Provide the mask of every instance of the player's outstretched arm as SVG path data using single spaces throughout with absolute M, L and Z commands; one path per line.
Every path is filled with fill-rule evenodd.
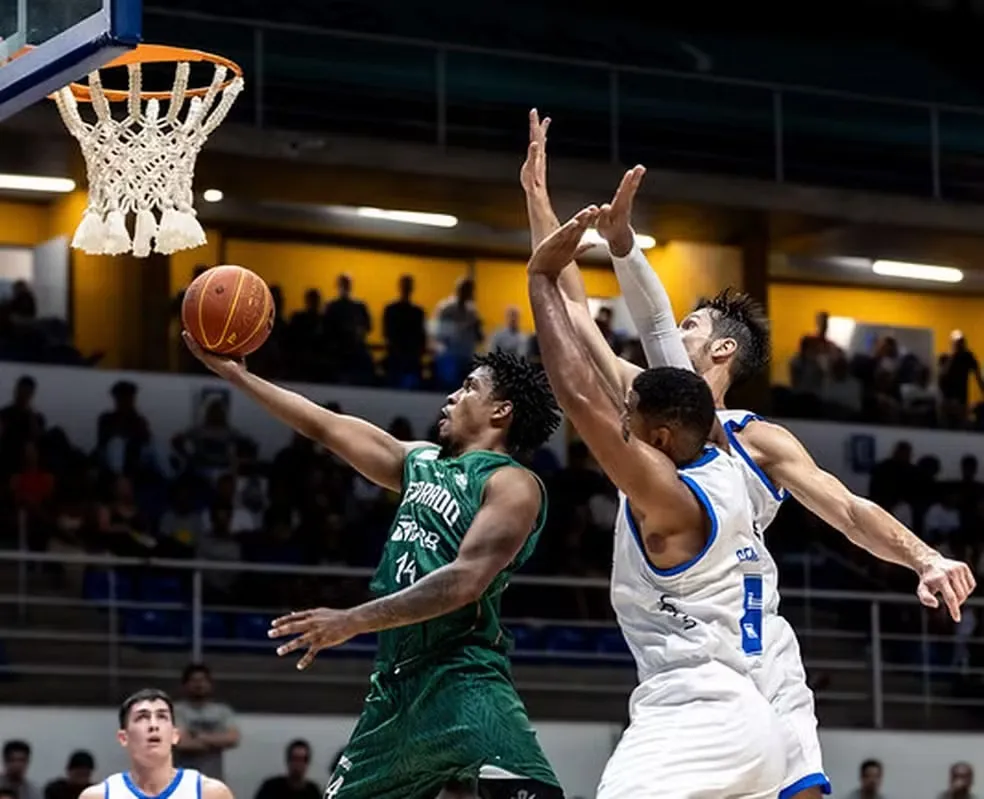
M 591 207 L 581 212 L 545 240 L 533 255 L 529 264 L 529 292 L 543 364 L 558 402 L 606 474 L 629 499 L 635 511 L 649 520 L 648 530 L 669 535 L 692 530 L 703 523 L 702 510 L 690 491 L 678 477 L 674 464 L 662 453 L 624 432 L 622 421 L 624 398 L 617 404 L 612 401 L 603 384 L 603 378 L 584 353 L 573 331 L 566 307 L 557 285 L 557 274 L 577 251 L 583 231 L 597 217 L 598 209 Z
M 273 639 L 293 635 L 299 636 L 277 650 L 281 656 L 300 649 L 308 649 L 298 663 L 298 669 L 307 668 L 320 650 L 341 644 L 357 635 L 410 625 L 445 615 L 474 602 L 486 591 L 493 579 L 515 559 L 534 528 L 543 500 L 541 485 L 528 471 L 519 468 L 505 467 L 496 471 L 486 482 L 481 506 L 459 547 L 455 561 L 426 575 L 405 589 L 347 610 L 323 608 L 291 614 L 274 621 L 269 634 Z
M 637 166 L 626 173 L 611 203 L 603 207 L 597 223 L 597 231 L 608 243 L 615 273 L 650 366 L 671 366 L 693 371 L 693 367 L 684 347 L 668 294 L 637 243 L 631 223 L 634 200 L 646 171 L 643 166 Z
M 574 328 L 588 353 L 602 373 L 613 397 L 622 397 L 638 370 L 636 366 L 616 356 L 593 320 L 588 306 L 585 285 L 576 261 L 572 260 L 559 273 L 558 286 L 566 304 Z M 533 251 L 550 235 L 561 226 L 554 211 L 547 187 L 546 168 L 546 136 L 550 123 L 549 117 L 541 121 L 537 112 L 534 108 L 530 113 L 529 146 L 526 160 L 521 170 L 521 180 L 526 196 L 532 247 Z
M 362 419 L 334 412 L 320 406 L 297 393 L 277 386 L 249 372 L 243 362 L 209 354 L 201 349 L 185 331 L 182 337 L 192 353 L 211 370 L 237 387 L 278 419 L 303 435 L 321 443 L 372 482 L 396 492 L 401 491 L 403 467 L 406 454 L 413 448 L 425 445 L 425 442 L 401 442 L 382 429 Z
M 202 799 L 234 799 L 231 789 L 223 782 L 216 779 L 202 776 Z
M 945 558 L 878 505 L 854 494 L 837 478 L 819 467 L 801 443 L 785 427 L 757 420 L 741 433 L 741 443 L 756 463 L 780 486 L 786 489 L 809 510 L 846 536 L 855 544 L 883 560 L 908 567 L 919 576 L 918 596 L 923 603 L 933 608 L 939 604 L 935 594 L 940 594 L 954 620 L 960 620 L 960 606 L 977 586 L 972 571 L 965 563 Z

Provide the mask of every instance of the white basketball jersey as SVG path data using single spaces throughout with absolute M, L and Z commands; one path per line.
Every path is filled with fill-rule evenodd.
M 615 526 L 612 601 L 620 626 L 636 662 L 640 683 L 667 671 L 715 662 L 746 675 L 762 649 L 763 602 L 767 602 L 762 569 L 762 543 L 753 530 L 753 512 L 738 458 L 710 446 L 698 460 L 679 471 L 680 478 L 703 505 L 712 527 L 704 549 L 689 562 L 670 569 L 659 569 L 650 562 L 627 501 L 623 494 Z
M 717 415 L 727 437 L 733 454 L 738 460 L 745 482 L 748 495 L 752 503 L 754 530 L 762 544 L 760 553 L 763 573 L 766 584 L 766 603 L 763 610 L 767 614 L 777 614 L 780 600 L 778 589 L 778 567 L 765 545 L 764 532 L 774 520 L 785 500 L 789 495 L 786 490 L 777 488 L 765 473 L 753 460 L 740 443 L 737 436 L 751 421 L 763 419 L 759 416 L 746 410 L 718 410 Z
M 133 782 L 128 772 L 116 773 L 104 779 L 104 799 L 159 799 L 163 797 L 170 799 L 202 799 L 202 775 L 197 771 L 190 769 L 177 769 L 174 778 L 168 787 L 155 797 L 150 797 L 141 791 Z

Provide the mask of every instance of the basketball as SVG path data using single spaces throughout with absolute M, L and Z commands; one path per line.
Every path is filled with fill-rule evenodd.
M 238 265 L 221 265 L 209 269 L 194 280 L 187 289 L 182 302 L 181 317 L 183 326 L 203 349 L 216 354 L 234 357 L 243 357 L 255 352 L 267 339 L 272 329 L 275 309 L 272 295 L 265 281 L 253 272 Z

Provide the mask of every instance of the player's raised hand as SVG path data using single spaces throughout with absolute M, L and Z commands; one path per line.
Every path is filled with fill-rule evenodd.
M 646 172 L 645 166 L 637 165 L 626 172 L 611 202 L 601 206 L 597 222 L 598 233 L 608 241 L 612 255 L 623 257 L 628 254 L 634 244 L 634 234 L 631 224 L 634 202 L 635 198 Z
M 959 622 L 961 618 L 960 607 L 976 588 L 976 581 L 969 566 L 965 563 L 940 556 L 932 561 L 919 574 L 920 579 L 917 589 L 917 595 L 924 606 L 932 608 L 940 606 L 936 595 L 941 596 L 953 620 Z
M 532 109 L 529 113 L 529 145 L 526 159 L 522 166 L 520 174 L 522 187 L 529 194 L 546 191 L 546 152 L 547 132 L 551 123 L 550 117 L 546 117 L 541 121 L 537 109 Z
M 246 371 L 244 360 L 215 355 L 203 350 L 187 330 L 183 330 L 181 334 L 183 341 L 193 355 L 214 373 L 226 379 L 231 379 L 237 374 Z
M 543 274 L 555 277 L 569 264 L 594 245 L 581 243 L 587 229 L 598 217 L 599 209 L 592 205 L 582 210 L 540 243 L 532 255 L 528 264 L 528 272 Z
M 361 632 L 355 628 L 350 611 L 327 608 L 318 608 L 308 610 L 294 612 L 274 620 L 268 632 L 270 638 L 281 638 L 296 635 L 294 639 L 280 646 L 276 651 L 279 657 L 302 649 L 306 650 L 296 665 L 298 670 L 307 669 L 321 650 L 342 644 Z

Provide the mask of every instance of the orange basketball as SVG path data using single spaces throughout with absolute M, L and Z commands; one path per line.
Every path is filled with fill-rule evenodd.
M 183 326 L 203 349 L 218 354 L 235 357 L 247 356 L 257 350 L 266 340 L 272 330 L 275 310 L 272 295 L 264 280 L 248 269 L 234 265 L 222 265 L 209 269 L 194 280 L 187 289 L 182 302 L 181 315 Z

